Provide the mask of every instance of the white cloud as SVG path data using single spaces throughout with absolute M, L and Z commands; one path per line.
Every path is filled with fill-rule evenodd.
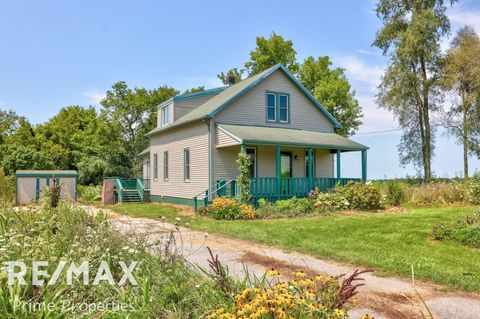
M 83 96 L 87 99 L 87 103 L 93 105 L 99 105 L 101 100 L 105 98 L 105 93 L 104 91 L 96 90 L 88 90 L 90 91 L 83 92 L 82 95 Z
M 480 10 L 474 10 L 468 9 L 459 5 L 457 5 L 451 9 L 448 15 L 454 28 L 460 28 L 465 25 L 469 25 L 473 27 L 478 34 L 480 34 Z
M 352 55 L 348 55 L 344 56 L 335 57 L 334 60 L 338 65 L 346 70 L 347 76 L 352 82 L 352 86 L 358 91 L 363 92 L 367 91 L 368 92 L 373 93 L 376 91 L 376 87 L 380 84 L 382 73 L 383 75 L 383 68 L 378 65 L 368 65 L 364 60 Z
M 363 119 L 363 124 L 359 127 L 358 133 L 362 133 L 395 129 L 397 125 L 392 113 L 387 110 L 379 108 L 375 101 L 375 97 L 372 95 L 360 95 L 356 97 L 359 103 L 362 108 L 364 116 Z

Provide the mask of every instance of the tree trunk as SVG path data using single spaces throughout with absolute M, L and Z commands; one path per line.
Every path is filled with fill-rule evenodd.
M 468 168 L 468 129 L 467 112 L 467 108 L 465 96 L 464 92 L 461 93 L 462 97 L 462 101 L 463 129 L 462 135 L 463 139 L 463 150 L 464 172 L 464 178 L 466 181 L 469 177 Z
M 420 62 L 421 62 L 422 90 L 423 100 L 423 119 L 425 130 L 425 136 L 424 143 L 422 143 L 424 150 L 424 179 L 427 181 L 432 178 L 431 165 L 431 130 L 429 114 L 429 107 L 430 109 L 429 100 L 429 88 L 428 79 L 425 62 L 425 61 L 422 55 Z

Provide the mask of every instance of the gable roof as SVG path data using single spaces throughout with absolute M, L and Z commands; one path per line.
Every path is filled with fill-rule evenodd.
M 211 118 L 216 114 L 266 78 L 278 70 L 282 71 L 311 101 L 329 120 L 333 124 L 335 128 L 340 128 L 341 124 L 329 113 L 295 77 L 281 64 L 278 64 L 260 73 L 228 87 L 224 90 L 206 102 L 167 126 L 156 128 L 148 133 L 147 136 L 151 136 L 156 134 L 176 127 L 185 124 L 198 120 Z
M 217 94 L 223 91 L 229 87 L 227 86 L 222 86 L 224 87 L 219 87 L 205 90 L 193 93 L 182 94 L 172 97 L 161 103 L 157 106 L 157 108 L 161 108 L 166 105 L 172 102 L 177 101 L 193 99 L 208 95 Z

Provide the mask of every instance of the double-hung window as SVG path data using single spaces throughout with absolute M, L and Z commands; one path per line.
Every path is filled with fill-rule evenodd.
M 154 181 L 157 181 L 158 179 L 158 156 L 155 152 L 155 154 L 153 154 L 153 173 Z
M 276 94 L 274 93 L 267 93 L 267 121 L 272 122 L 276 122 Z
M 168 181 L 169 177 L 169 155 L 168 151 L 165 151 L 164 154 L 163 159 L 164 159 L 163 163 L 164 177 L 164 181 Z
M 185 150 L 184 148 L 184 180 L 185 182 L 189 182 L 190 180 L 190 149 L 186 148 Z
M 171 106 L 169 104 L 161 109 L 161 125 L 162 127 L 168 125 L 170 122 L 171 121 L 170 116 L 171 111 L 170 113 Z
M 290 123 L 290 103 L 288 94 L 271 92 L 266 92 L 266 122 L 286 123 Z

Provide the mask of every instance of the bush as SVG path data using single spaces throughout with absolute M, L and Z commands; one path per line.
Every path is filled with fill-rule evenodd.
M 463 245 L 476 248 L 480 248 L 480 211 L 475 215 L 469 215 L 460 220 L 450 223 L 444 223 L 436 225 L 432 230 L 432 234 L 435 240 L 452 240 L 457 242 Z
M 9 176 L 6 176 L 2 167 L 0 167 L 0 205 L 3 204 L 12 204 L 15 199 L 15 182 L 13 178 Z
M 79 185 L 77 188 L 78 195 L 78 199 L 80 202 L 87 203 L 91 203 L 96 201 L 100 201 L 102 197 L 102 186 L 98 185 L 99 186 L 91 185 L 87 186 Z
M 338 186 L 332 191 L 338 193 L 345 198 L 348 202 L 349 209 L 370 210 L 376 210 L 384 208 L 384 202 L 383 197 L 378 187 L 371 182 L 363 183 L 354 183 L 350 182 L 344 186 Z
M 209 216 L 215 219 L 225 219 L 229 220 L 244 219 L 252 219 L 256 216 L 254 207 L 249 204 L 241 204 L 236 200 L 232 198 L 223 197 L 219 197 L 214 199 L 211 205 L 203 208 L 200 210 L 200 214 L 203 215 Z
M 389 204 L 395 206 L 399 206 L 405 199 L 405 190 L 403 184 L 399 182 L 393 181 L 389 181 L 386 186 L 387 192 L 386 196 Z

